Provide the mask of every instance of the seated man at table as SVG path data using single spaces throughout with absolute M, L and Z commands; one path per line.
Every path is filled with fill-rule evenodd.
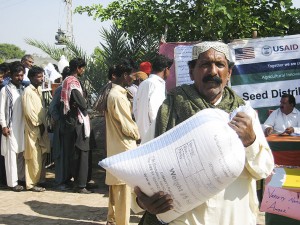
M 269 136 L 272 133 L 283 133 L 287 134 L 296 133 L 300 133 L 300 112 L 295 107 L 296 103 L 295 98 L 293 95 L 287 94 L 283 94 L 281 98 L 280 105 L 280 107 L 272 112 L 263 125 L 265 136 Z

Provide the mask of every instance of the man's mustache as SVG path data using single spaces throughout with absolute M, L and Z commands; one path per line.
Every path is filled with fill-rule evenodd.
M 208 82 L 214 82 L 218 84 L 222 84 L 222 81 L 220 77 L 218 76 L 210 76 L 210 75 L 205 77 L 201 80 L 205 83 Z

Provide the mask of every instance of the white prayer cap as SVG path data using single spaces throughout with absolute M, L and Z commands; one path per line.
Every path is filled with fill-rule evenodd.
M 208 42 L 202 42 L 197 44 L 193 46 L 192 57 L 193 61 L 194 59 L 198 59 L 199 55 L 199 54 L 203 53 L 207 51 L 211 48 L 212 48 L 217 51 L 223 53 L 227 59 L 227 60 L 232 61 L 229 53 L 229 49 L 228 45 L 222 42 L 216 41 L 210 41 L 212 42 L 206 41 Z

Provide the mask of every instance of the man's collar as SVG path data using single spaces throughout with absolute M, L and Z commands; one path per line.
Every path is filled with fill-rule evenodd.
M 28 87 L 29 87 L 33 90 L 40 90 L 41 88 L 41 86 L 38 86 L 36 89 L 35 86 L 34 87 L 31 83 Z
M 156 74 L 151 74 L 150 73 L 149 78 L 152 77 L 162 82 L 165 82 L 165 80 Z
M 295 113 L 297 113 L 297 109 L 294 107 L 291 113 L 297 114 Z
M 19 86 L 18 88 L 15 84 L 14 85 L 11 81 L 11 79 L 7 85 L 10 85 L 8 86 L 13 88 L 20 89 L 24 89 L 24 87 L 21 83 Z
M 223 96 L 221 94 L 220 98 L 212 105 L 217 106 L 222 100 Z
M 127 90 L 125 88 L 118 84 L 112 83 L 112 88 L 115 88 L 122 92 L 127 93 Z

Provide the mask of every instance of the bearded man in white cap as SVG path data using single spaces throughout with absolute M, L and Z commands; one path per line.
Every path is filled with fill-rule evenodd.
M 253 125 L 259 123 L 256 113 L 252 113 L 252 118 L 243 112 L 238 112 L 233 118 L 229 124 L 232 129 L 236 131 L 245 148 L 245 166 L 243 172 L 234 182 L 204 203 L 197 207 L 185 213 L 168 224 L 174 225 L 184 224 L 193 225 L 239 225 L 243 224 L 252 225 L 256 225 L 256 214 L 258 211 L 258 201 L 256 191 L 256 180 L 266 178 L 272 171 L 274 164 L 272 153 L 263 134 L 262 130 L 254 129 Z M 245 105 L 245 102 L 238 96 L 227 85 L 231 75 L 233 64 L 230 59 L 229 50 L 228 45 L 221 42 L 203 42 L 193 46 L 192 59 L 189 63 L 190 72 L 190 76 L 194 83 L 177 87 L 170 92 L 159 110 L 156 120 L 155 126 L 151 127 L 153 136 L 157 137 L 195 114 L 201 110 L 208 108 L 217 108 L 225 111 L 229 113 L 240 106 Z M 137 205 L 133 206 L 136 212 L 138 206 L 146 211 L 139 224 L 160 224 L 155 215 L 165 212 L 173 208 L 173 200 L 170 195 L 161 191 L 150 197 L 146 195 L 137 187 L 135 187 L 136 201 Z M 151 134 L 150 130 L 147 134 Z

